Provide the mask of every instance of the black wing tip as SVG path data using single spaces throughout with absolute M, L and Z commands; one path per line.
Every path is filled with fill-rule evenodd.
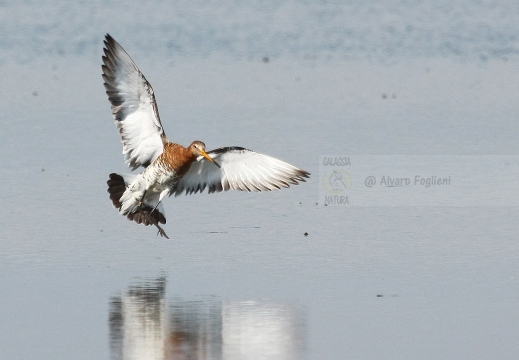
M 113 45 L 113 44 L 117 44 L 116 40 L 108 33 L 107 34 L 106 32 L 104 41 L 105 47 L 107 47 Z
M 113 77 L 114 69 L 115 65 L 114 62 L 116 46 L 121 46 L 107 33 L 105 36 L 105 40 L 103 41 L 104 45 L 102 59 L 103 63 L 102 66 L 103 74 L 109 75 Z M 103 78 L 106 82 L 106 80 L 103 76 Z
M 212 150 L 207 152 L 209 154 L 219 154 L 228 152 L 233 151 L 242 151 L 242 152 L 246 151 L 250 152 L 253 151 L 242 147 L 236 146 L 230 146 L 228 147 L 223 147 Z
M 298 175 L 304 178 L 310 178 L 311 173 L 308 172 L 304 170 L 300 169 Z M 302 179 L 300 180 L 304 181 L 306 180 Z
M 110 61 L 114 57 L 116 52 L 120 49 L 125 52 L 121 45 L 108 33 L 106 33 L 104 41 L 103 39 L 104 46 L 103 50 L 104 54 L 103 58 L 103 62 L 108 65 L 106 62 L 107 60 Z

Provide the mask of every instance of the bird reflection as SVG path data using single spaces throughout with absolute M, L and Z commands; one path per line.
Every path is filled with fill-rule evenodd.
M 126 292 L 111 299 L 110 304 L 110 317 L 109 315 L 111 349 L 112 359 L 164 359 L 164 347 L 167 324 L 165 294 L 166 279 L 161 277 L 152 282 L 144 282 L 131 285 Z
M 149 281 L 137 281 L 119 295 L 111 298 L 109 319 L 111 355 L 111 359 L 141 359 L 160 360 L 187 359 L 298 359 L 303 357 L 304 343 L 304 323 L 301 309 L 297 306 L 289 304 L 279 304 L 263 301 L 225 301 L 213 296 L 197 297 L 193 300 L 184 300 L 176 297 L 166 302 L 166 279 L 162 277 Z

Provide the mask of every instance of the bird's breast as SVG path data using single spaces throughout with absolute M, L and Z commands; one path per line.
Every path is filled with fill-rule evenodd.
M 166 150 L 153 162 L 146 168 L 144 175 L 149 188 L 159 192 L 167 188 L 173 188 L 188 171 L 194 159 L 192 156 L 187 157 L 182 148 L 166 148 Z M 176 152 L 170 151 L 172 150 L 176 150 Z
M 150 186 L 149 187 L 156 191 L 160 191 L 168 187 L 173 187 L 180 180 L 181 176 L 176 169 L 169 168 L 160 163 L 154 162 L 147 167 L 144 174 L 146 181 Z

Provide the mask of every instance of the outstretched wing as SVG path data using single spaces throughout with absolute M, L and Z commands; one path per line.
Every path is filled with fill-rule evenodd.
M 199 157 L 192 165 L 176 186 L 171 193 L 177 196 L 184 192 L 188 194 L 203 192 L 207 186 L 209 193 L 233 190 L 250 191 L 269 191 L 288 187 L 292 184 L 295 185 L 309 177 L 310 173 L 275 158 L 239 147 L 226 147 L 213 150 L 207 153 L 220 165 L 220 168 L 203 157 Z
M 102 66 L 104 83 L 116 124 L 119 129 L 123 145 L 123 152 L 127 165 L 134 170 L 140 166 L 146 167 L 163 152 L 163 145 L 167 140 L 160 119 L 152 87 L 123 48 L 108 34 L 104 42 L 105 46 Z

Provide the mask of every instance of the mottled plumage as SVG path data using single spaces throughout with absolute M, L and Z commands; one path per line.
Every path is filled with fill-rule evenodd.
M 269 191 L 295 185 L 309 177 L 309 173 L 280 160 L 239 147 L 225 147 L 206 152 L 204 143 L 196 140 L 187 148 L 169 141 L 163 129 L 152 87 L 126 52 L 108 33 L 104 42 L 105 46 L 102 66 L 104 83 L 115 121 L 120 133 L 126 162 L 131 169 L 135 170 L 141 166 L 145 168 L 143 172 L 137 175 L 128 175 L 110 174 L 108 182 L 108 191 L 113 204 L 127 218 L 140 224 L 157 226 L 160 236 L 167 236 L 160 224 L 165 224 L 166 220 L 161 202 L 167 196 L 203 192 L 207 187 L 209 193 L 232 190 L 251 191 Z

